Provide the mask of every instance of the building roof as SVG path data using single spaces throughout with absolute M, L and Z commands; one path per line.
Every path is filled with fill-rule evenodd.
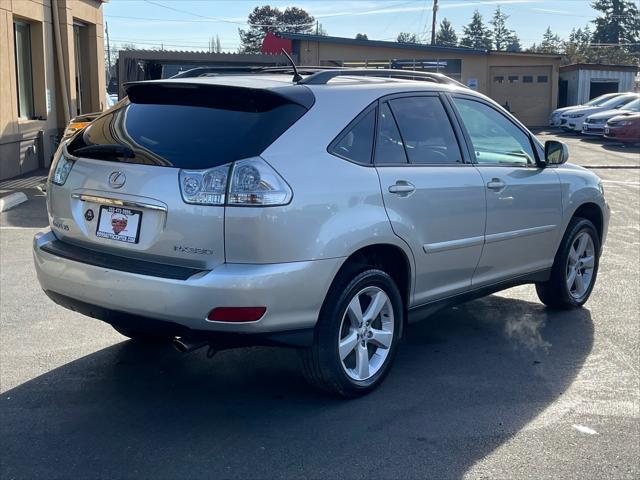
M 277 35 L 282 38 L 293 40 L 304 40 L 318 42 L 344 44 L 355 45 L 369 47 L 381 47 L 398 49 L 417 50 L 429 52 L 444 52 L 473 55 L 483 55 L 488 53 L 486 50 L 463 47 L 435 46 L 413 43 L 402 43 L 391 41 L 368 40 L 320 35 L 315 35 L 298 33 L 280 32 Z
M 609 71 L 619 71 L 638 72 L 639 68 L 637 65 L 625 65 L 590 63 L 578 63 L 562 66 L 560 68 L 560 72 L 566 72 L 578 70 L 586 70 Z

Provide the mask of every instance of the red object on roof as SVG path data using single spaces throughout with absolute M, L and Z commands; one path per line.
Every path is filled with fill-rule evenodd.
M 292 54 L 292 41 L 289 39 L 285 39 L 281 38 L 270 32 L 267 32 L 262 44 L 261 52 L 264 54 L 281 54 L 283 47 L 287 53 Z

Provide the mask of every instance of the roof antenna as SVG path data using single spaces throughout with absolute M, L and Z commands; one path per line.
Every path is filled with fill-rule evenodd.
M 292 58 L 285 49 L 286 48 L 281 48 L 282 51 L 289 61 L 294 71 L 293 82 L 296 83 L 300 82 L 303 78 L 301 76 L 298 72 L 297 68 Z

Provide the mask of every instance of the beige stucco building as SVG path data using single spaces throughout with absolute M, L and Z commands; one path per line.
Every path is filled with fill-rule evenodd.
M 439 72 L 443 73 L 488 96 L 507 107 L 525 124 L 531 126 L 546 125 L 551 111 L 557 107 L 559 70 L 561 58 L 557 55 L 487 51 L 458 47 L 443 47 L 418 44 L 404 44 L 386 41 L 359 40 L 347 38 L 284 33 L 279 33 L 280 37 L 291 40 L 291 51 L 301 65 L 401 68 Z
M 105 81 L 102 0 L 0 0 L 0 179 L 10 178 L 49 165 L 61 132 L 70 118 L 78 114 L 102 110 L 105 102 Z

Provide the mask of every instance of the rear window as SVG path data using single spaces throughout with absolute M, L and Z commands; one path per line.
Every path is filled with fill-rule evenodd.
M 267 90 L 252 89 L 220 86 L 167 85 L 151 84 L 129 91 L 129 99 L 121 106 L 108 112 L 99 118 L 74 139 L 68 147 L 71 154 L 114 161 L 149 164 L 189 169 L 202 169 L 221 165 L 260 154 L 308 110 L 304 107 Z M 109 145 L 123 146 L 133 151 L 128 155 L 118 156 L 118 150 L 109 149 Z M 96 146 L 101 148 L 87 149 L 84 154 L 81 149 Z

